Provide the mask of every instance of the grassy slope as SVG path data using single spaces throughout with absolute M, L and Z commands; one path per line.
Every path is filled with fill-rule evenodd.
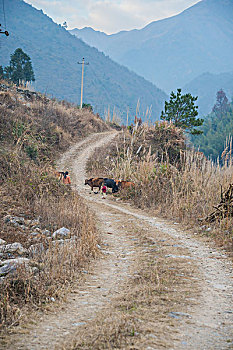
M 54 100 L 50 100 L 38 94 L 27 98 L 22 90 L 19 94 L 15 88 L 1 89 L 0 94 L 0 170 L 1 176 L 0 189 L 1 197 L 0 220 L 2 228 L 0 232 L 0 237 L 9 243 L 20 242 L 26 249 L 32 244 L 42 243 L 49 248 L 45 255 L 41 254 L 34 257 L 35 266 L 40 269 L 40 274 L 35 276 L 29 271 L 23 269 L 12 278 L 5 278 L 0 285 L 0 328 L 15 322 L 25 307 L 29 308 L 36 305 L 41 305 L 52 296 L 57 297 L 63 288 L 67 287 L 82 264 L 96 254 L 96 244 L 98 239 L 93 217 L 89 215 L 88 209 L 79 196 L 72 192 L 69 187 L 62 185 L 54 176 L 54 160 L 73 143 L 91 133 L 108 130 L 108 126 L 97 116 L 87 110 L 81 111 L 66 102 L 60 103 Z M 63 249 L 51 247 L 43 233 L 34 238 L 26 231 L 5 222 L 4 217 L 8 214 L 15 216 L 23 216 L 25 220 L 38 219 L 41 230 L 47 229 L 52 232 L 57 229 L 64 226 L 70 229 L 72 235 L 77 237 L 79 249 Z

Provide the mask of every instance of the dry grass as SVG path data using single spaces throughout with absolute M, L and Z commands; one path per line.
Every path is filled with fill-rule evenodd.
M 56 299 L 67 293 L 67 289 L 72 282 L 77 279 L 78 273 L 83 266 L 88 262 L 90 258 L 96 257 L 98 238 L 94 222 L 94 218 L 90 217 L 87 209 L 79 197 L 71 194 L 66 198 L 69 202 L 64 211 L 64 197 L 59 198 L 55 206 L 55 200 L 52 204 L 42 199 L 42 204 L 45 204 L 44 210 L 50 206 L 50 210 L 46 215 L 51 214 L 51 221 L 48 222 L 49 225 L 55 224 L 58 228 L 64 225 L 71 230 L 71 234 L 72 240 L 66 242 L 61 246 L 59 242 L 47 240 L 44 236 L 39 242 L 43 244 L 44 249 L 34 256 L 30 263 L 30 268 L 26 267 L 19 268 L 17 274 L 6 279 L 1 283 L 0 296 L 0 322 L 2 328 L 17 324 L 23 313 L 33 308 L 37 308 L 50 301 L 51 297 Z M 46 228 L 52 228 L 47 226 L 46 219 L 44 222 Z M 42 211 L 42 219 L 45 219 L 44 212 Z
M 133 267 L 132 279 L 131 277 L 122 288 L 123 292 L 118 296 L 111 300 L 111 309 L 106 305 L 106 311 L 102 311 L 98 314 L 96 319 L 80 329 L 72 341 L 67 342 L 61 349 L 81 349 L 86 350 L 93 349 L 145 349 L 150 346 L 154 348 L 169 348 L 174 346 L 174 342 L 180 337 L 177 331 L 177 320 L 171 317 L 171 312 L 185 312 L 188 304 L 190 305 L 193 294 L 190 290 L 191 284 L 194 292 L 198 294 L 198 282 L 193 280 L 194 267 L 192 267 L 183 259 L 170 259 L 166 258 L 169 248 L 165 246 L 160 246 L 159 241 L 155 242 L 148 239 L 148 231 L 136 230 L 134 235 L 139 237 L 139 241 L 135 249 L 138 255 L 138 259 Z M 154 235 L 154 230 L 149 234 Z
M 45 97 L 40 95 L 34 95 L 28 98 L 22 93 L 11 87 L 0 92 L 0 170 L 1 174 L 0 191 L 1 197 L 0 220 L 2 224 L 0 238 L 5 239 L 8 243 L 19 242 L 27 249 L 32 243 L 43 244 L 44 250 L 35 255 L 30 262 L 29 267 L 22 266 L 18 269 L 17 273 L 6 278 L 0 283 L 0 328 L 4 329 L 18 323 L 25 313 L 42 306 L 49 301 L 51 297 L 57 298 L 62 296 L 69 285 L 77 278 L 79 269 L 97 254 L 97 243 L 98 237 L 93 217 L 80 197 L 72 193 L 69 187 L 61 185 L 53 175 L 55 158 L 72 144 L 88 134 L 109 129 L 105 123 L 97 116 L 87 110 L 80 110 L 68 103 L 49 100 Z M 60 245 L 52 243 L 46 236 L 40 235 L 36 240 L 30 236 L 28 231 L 23 231 L 12 225 L 4 224 L 3 217 L 8 214 L 15 216 L 22 216 L 26 219 L 39 219 L 41 229 L 46 229 L 52 232 L 63 226 L 70 229 L 72 237 L 76 237 L 68 244 Z
M 220 245 L 231 251 L 233 247 L 233 219 L 229 218 L 215 223 L 208 227 L 200 223 L 199 219 L 206 217 L 218 203 L 220 199 L 221 185 L 224 190 L 233 182 L 233 167 L 229 152 L 231 147 L 227 146 L 222 166 L 206 159 L 203 154 L 184 148 L 184 138 L 179 129 L 174 128 L 171 124 L 158 123 L 152 127 L 143 126 L 131 134 L 126 132 L 119 137 L 106 154 L 106 149 L 97 150 L 94 156 L 89 161 L 87 170 L 91 176 L 107 176 L 117 179 L 130 180 L 136 183 L 135 189 L 121 192 L 121 198 L 130 200 L 137 206 L 141 208 L 152 208 L 158 214 L 175 219 L 191 227 L 204 226 L 200 230 L 205 234 L 213 238 Z

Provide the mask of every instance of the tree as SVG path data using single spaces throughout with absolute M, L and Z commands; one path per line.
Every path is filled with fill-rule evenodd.
M 25 53 L 23 51 L 21 48 L 19 48 L 15 50 L 15 51 L 11 56 L 10 65 L 4 68 L 4 75 L 6 79 L 13 81 L 15 84 L 19 85 L 20 81 L 28 82 L 31 81 L 35 81 L 35 78 L 32 66 L 30 57 Z
M 202 135 L 192 136 L 191 139 L 196 149 L 198 149 L 202 152 L 204 152 L 205 156 L 210 157 L 214 160 L 220 159 L 223 152 L 226 144 L 226 140 L 232 139 L 233 131 L 233 100 L 228 107 L 228 111 L 222 115 L 220 119 L 214 112 L 205 117 L 204 123 L 202 127 L 203 133 Z M 229 154 L 227 151 L 227 157 Z M 229 151 L 231 147 L 227 150 Z
M 64 21 L 62 25 L 63 28 L 66 29 L 68 28 L 68 25 L 66 21 Z
M 198 106 L 195 106 L 195 102 L 198 97 L 194 97 L 189 93 L 181 96 L 181 89 L 177 89 L 177 95 L 172 90 L 169 102 L 165 101 L 165 111 L 161 113 L 161 119 L 163 120 L 172 121 L 176 127 L 179 127 L 192 134 L 200 134 L 203 132 L 194 128 L 200 126 L 201 126 L 205 120 L 198 118 L 196 118 L 198 114 Z
M 223 117 L 221 116 L 226 113 L 229 109 L 229 105 L 228 100 L 224 91 L 222 89 L 218 91 L 216 95 L 216 103 L 213 108 L 212 111 L 214 113 L 219 117 Z
M 4 77 L 4 73 L 3 68 L 0 64 L 0 79 L 3 79 Z

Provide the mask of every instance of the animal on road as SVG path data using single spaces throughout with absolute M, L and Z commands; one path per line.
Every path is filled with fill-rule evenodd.
M 104 178 L 104 185 L 110 188 L 112 188 L 112 193 L 114 193 L 118 192 L 118 187 L 115 181 L 115 180 L 107 178 Z
M 95 178 L 85 179 L 85 185 L 89 185 L 91 188 L 91 190 L 92 192 L 94 187 L 98 187 L 99 188 L 99 192 L 104 181 L 104 178 L 97 178 L 99 177 Z
M 122 181 L 116 180 L 116 183 L 120 190 L 121 189 L 126 189 L 135 187 L 135 183 L 130 181 Z

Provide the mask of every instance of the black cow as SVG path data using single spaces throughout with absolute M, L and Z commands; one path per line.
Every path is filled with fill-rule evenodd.
M 112 193 L 114 193 L 118 192 L 118 187 L 116 183 L 113 179 L 104 178 L 104 185 L 110 188 L 112 188 Z

